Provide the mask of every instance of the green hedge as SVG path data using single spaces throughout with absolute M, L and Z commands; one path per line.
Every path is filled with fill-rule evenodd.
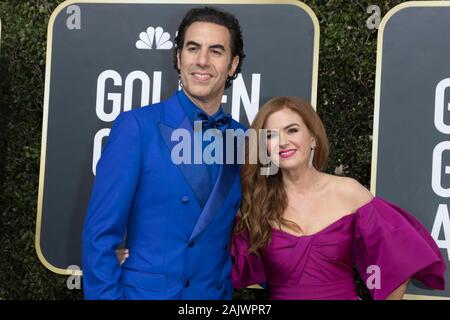
M 36 256 L 34 245 L 36 206 L 37 202 L 45 63 L 47 23 L 52 12 L 61 1 L 40 0 L 24 1 L 1 0 L 0 5 L 0 17 L 2 21 L 2 33 L 0 59 L 0 250 L 0 299 L 82 299 L 80 290 L 66 290 L 66 277 L 54 274 L 43 267 Z M 363 1 L 332 0 L 328 1 L 305 1 L 317 15 L 321 26 L 320 43 L 318 100 L 318 111 L 325 123 L 331 143 L 331 157 L 327 171 L 332 173 L 342 164 L 344 175 L 354 177 L 368 187 L 370 182 L 371 143 L 373 112 L 377 30 L 370 30 L 365 26 L 370 14 L 366 13 L 367 6 L 374 4 L 380 7 L 383 15 L 401 1 Z M 238 298 L 255 298 L 254 292 L 250 290 L 241 290 L 234 296 Z M 264 298 L 264 294 L 259 290 L 256 298 Z

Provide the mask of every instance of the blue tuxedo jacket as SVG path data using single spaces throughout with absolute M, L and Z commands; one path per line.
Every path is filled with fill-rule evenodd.
M 221 164 L 218 178 L 210 194 L 205 192 L 204 184 L 210 179 L 206 165 L 183 164 L 177 165 L 171 161 L 171 149 L 177 142 L 171 142 L 172 131 L 181 127 L 193 134 L 192 124 L 185 114 L 176 94 L 166 101 L 123 113 L 114 122 L 110 135 L 96 169 L 97 173 L 83 229 L 82 244 L 83 284 L 85 299 L 230 299 L 232 295 L 230 244 L 233 221 L 239 206 L 241 197 L 239 164 Z M 120 267 L 115 251 L 126 235 L 126 246 L 130 251 L 130 257 Z M 230 129 L 246 129 L 233 120 Z

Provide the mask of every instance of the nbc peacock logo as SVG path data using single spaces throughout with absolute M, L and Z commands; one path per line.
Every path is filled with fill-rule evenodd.
M 170 39 L 170 34 L 164 31 L 162 27 L 153 28 L 155 27 L 148 27 L 145 32 L 141 32 L 139 35 L 139 39 L 136 43 L 136 49 L 142 49 L 147 50 L 152 49 L 165 50 L 169 50 L 173 48 L 173 43 Z

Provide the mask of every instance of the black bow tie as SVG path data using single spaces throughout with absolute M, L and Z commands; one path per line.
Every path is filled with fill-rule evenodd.
M 217 119 L 211 116 L 209 116 L 203 112 L 198 112 L 195 117 L 195 121 L 201 121 L 203 130 L 205 130 L 213 128 L 217 129 L 223 132 L 228 128 L 232 118 L 233 117 L 229 114 L 222 113 Z

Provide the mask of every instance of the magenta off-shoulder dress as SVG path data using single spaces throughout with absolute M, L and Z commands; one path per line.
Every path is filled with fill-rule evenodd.
M 272 239 L 259 256 L 247 253 L 248 240 L 245 232 L 233 237 L 232 253 L 233 267 L 232 273 L 233 287 L 240 288 L 267 282 L 271 299 L 330 299 L 337 300 L 358 299 L 352 269 L 354 264 L 365 283 L 370 276 L 371 288 L 370 293 L 374 299 L 384 299 L 408 279 L 413 278 L 434 289 L 444 289 L 445 283 L 444 279 L 445 265 L 440 251 L 430 234 L 416 218 L 404 210 L 376 196 L 368 203 L 361 207 L 354 213 L 345 216 L 313 235 L 297 236 L 273 228 Z M 379 282 L 373 281 L 375 272 L 378 272 Z

